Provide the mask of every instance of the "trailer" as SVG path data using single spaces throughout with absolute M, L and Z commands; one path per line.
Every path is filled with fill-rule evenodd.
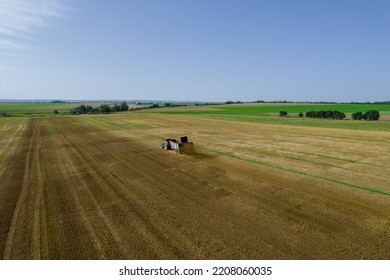
M 192 154 L 194 151 L 194 147 L 193 142 L 188 142 L 188 137 L 186 136 L 182 136 L 184 137 L 180 137 L 180 141 L 179 143 L 176 139 L 170 138 L 165 138 L 161 144 L 161 148 L 167 150 L 173 150 L 178 154 Z

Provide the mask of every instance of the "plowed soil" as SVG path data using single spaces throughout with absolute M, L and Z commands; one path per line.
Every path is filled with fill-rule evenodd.
M 122 114 L 105 116 L 79 116 L 36 118 L 9 118 L 0 120 L 0 253 L 3 259 L 390 259 L 390 131 L 365 131 L 241 123 L 231 121 L 209 120 L 192 116 Z M 194 155 L 177 155 L 171 151 L 161 150 L 159 146 L 163 137 L 177 137 L 187 135 L 197 151 Z

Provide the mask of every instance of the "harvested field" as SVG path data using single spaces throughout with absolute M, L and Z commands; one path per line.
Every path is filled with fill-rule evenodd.
M 390 132 L 246 123 L 203 118 L 189 115 L 182 116 L 163 114 L 123 114 L 109 115 L 32 118 L 0 118 L 0 214 L 0 254 L 3 259 L 390 259 Z M 158 148 L 163 137 L 176 137 L 186 135 L 194 142 L 197 153 L 193 155 L 180 155 Z

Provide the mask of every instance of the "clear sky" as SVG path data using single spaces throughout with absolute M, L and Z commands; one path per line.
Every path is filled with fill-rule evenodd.
M 390 1 L 386 0 L 284 0 L 112 0 L 0 0 L 0 99 L 134 99 L 200 101 L 236 101 L 269 100 L 357 102 L 390 100 Z

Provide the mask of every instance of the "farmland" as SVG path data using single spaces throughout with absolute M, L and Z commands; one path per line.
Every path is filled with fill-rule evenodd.
M 213 114 L 205 107 L 204 113 L 175 110 L 150 113 L 75 116 L 0 118 L 0 236 L 0 254 L 3 259 L 390 259 L 390 131 L 387 122 L 369 122 L 306 120 L 307 125 L 283 122 L 270 118 L 237 112 L 224 114 Z M 186 135 L 194 142 L 197 153 L 193 155 L 180 155 L 158 148 L 163 137 L 175 137 Z M 340 123 L 362 123 L 361 127 L 345 127 Z M 333 121 L 334 126 L 321 124 Z
M 74 103 L 52 102 L 43 102 L 17 103 L 3 102 L 5 103 L 0 103 L 0 114 L 5 113 L 10 116 L 46 116 L 53 115 L 54 110 L 57 110 L 59 114 L 69 114 L 70 109 L 86 103 Z M 87 105 L 94 106 L 98 106 L 105 103 L 94 103 L 90 102 L 92 103 L 87 103 Z M 110 102 L 105 104 L 111 104 Z
M 11 116 L 27 116 L 31 115 L 36 116 L 44 116 L 49 114 L 53 114 L 53 110 L 57 110 L 61 113 L 68 112 L 71 108 L 76 106 L 75 103 L 0 103 L 0 113 L 5 113 Z
M 212 119 L 266 124 L 301 126 L 331 128 L 350 129 L 359 130 L 390 131 L 390 105 L 388 104 L 293 104 L 281 104 L 268 103 L 264 104 L 249 104 L 231 105 L 209 106 L 195 106 L 172 108 L 164 108 L 147 112 L 154 113 L 180 115 L 190 115 L 203 118 Z M 322 119 L 317 119 L 297 118 L 300 112 L 304 113 L 313 110 L 334 110 L 344 112 L 347 116 L 347 120 L 342 121 L 338 121 Z M 380 123 L 376 122 L 354 121 L 350 121 L 351 113 L 360 111 L 364 112 L 370 110 L 379 110 L 382 120 L 386 121 Z M 289 117 L 281 118 L 278 115 L 281 110 L 288 112 Z
M 204 109 L 208 109 L 207 114 L 224 114 L 247 115 L 279 114 L 281 110 L 287 111 L 290 113 L 297 114 L 301 112 L 305 113 L 305 112 L 313 110 L 315 111 L 320 110 L 333 110 L 345 112 L 346 114 L 350 114 L 354 112 L 362 111 L 362 112 L 374 109 L 380 111 L 382 115 L 390 115 L 390 104 L 305 104 L 295 103 L 291 104 L 287 103 L 283 104 L 279 103 L 266 103 L 252 104 L 244 103 L 244 104 L 209 106 L 205 107 L 205 106 L 184 108 L 180 107 L 173 110 L 169 109 L 161 112 L 173 114 L 197 114 L 202 115 L 205 113 Z

